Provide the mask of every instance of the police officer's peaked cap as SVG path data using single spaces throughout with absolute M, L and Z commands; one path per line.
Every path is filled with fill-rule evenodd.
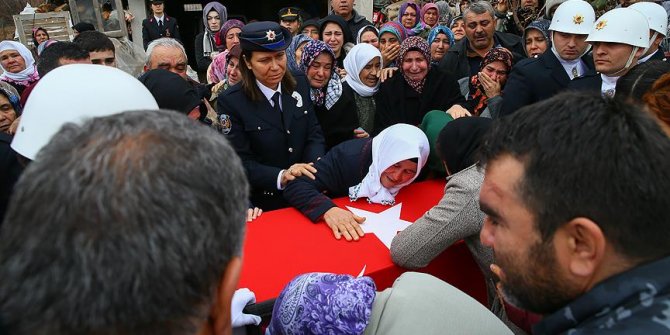
M 255 22 L 248 24 L 243 27 L 239 36 L 241 48 L 245 51 L 278 51 L 285 50 L 291 42 L 292 36 L 289 30 L 281 26 L 275 22 L 264 21 L 260 22 Z

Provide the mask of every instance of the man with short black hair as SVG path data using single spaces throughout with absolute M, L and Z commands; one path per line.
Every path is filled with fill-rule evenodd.
M 496 20 L 493 8 L 489 2 L 483 1 L 478 1 L 471 4 L 465 11 L 463 15 L 464 19 L 466 36 L 458 43 L 450 48 L 438 65 L 443 71 L 453 73 L 457 79 L 470 78 L 478 73 L 483 56 L 491 49 L 499 46 L 508 49 L 513 55 L 514 64 L 521 59 L 525 58 L 525 51 L 519 36 L 495 31 Z
M 670 334 L 668 314 L 670 303 L 670 224 L 669 170 L 670 139 L 653 118 L 638 107 L 619 101 L 600 97 L 597 93 L 565 92 L 527 107 L 496 122 L 485 137 L 481 152 L 481 162 L 486 171 L 480 194 L 480 208 L 487 215 L 480 237 L 483 244 L 493 248 L 496 265 L 490 269 L 499 276 L 505 300 L 519 307 L 546 316 L 533 328 L 535 334 Z
M 109 37 L 103 33 L 96 31 L 84 31 L 77 36 L 73 41 L 76 44 L 80 46 L 85 50 L 89 52 L 91 63 L 108 66 L 116 67 L 115 46 Z
M 54 69 L 63 65 L 79 63 L 89 64 L 91 63 L 89 53 L 73 42 L 57 42 L 44 49 L 37 62 L 36 68 L 41 78 Z M 21 95 L 21 102 L 24 107 L 34 88 L 39 82 L 39 80 L 26 88 Z
M 27 334 L 230 334 L 230 303 L 239 277 L 248 193 L 248 186 L 241 162 L 227 140 L 219 134 L 174 112 L 142 110 L 92 119 L 80 126 L 72 123 L 65 125 L 27 168 L 18 184 L 0 234 L 0 313 L 9 333 L 18 335 Z

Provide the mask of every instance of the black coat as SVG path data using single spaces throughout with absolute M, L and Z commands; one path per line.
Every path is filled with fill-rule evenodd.
M 161 30 L 159 29 L 157 20 L 152 14 L 150 17 L 142 21 L 142 32 L 144 49 L 146 50 L 149 43 L 154 40 L 159 38 L 166 37 L 171 37 L 176 39 L 181 42 L 181 36 L 179 30 L 178 24 L 176 19 L 167 15 L 164 15 L 163 20 L 163 29 Z
M 439 64 L 439 68 L 446 72 L 449 72 L 453 74 L 457 80 L 466 77 L 471 77 L 471 72 L 470 63 L 467 56 L 467 48 L 468 42 L 467 37 L 465 37 L 449 49 Z M 508 49 L 513 55 L 513 64 L 525 58 L 525 50 L 519 36 L 495 31 L 494 36 L 494 43 Z
M 329 197 L 335 198 L 347 195 L 349 187 L 359 184 L 367 174 L 372 161 L 372 138 L 365 138 L 346 141 L 336 146 L 314 165 L 318 172 L 315 175 L 316 179 L 312 180 L 306 177 L 301 177 L 289 183 L 284 192 L 284 197 L 288 203 L 299 210 L 315 223 L 329 209 L 336 206 Z
M 537 58 L 525 59 L 516 64 L 512 70 L 504 88 L 504 98 L 500 116 L 510 115 L 522 107 L 551 97 L 567 88 L 571 81 L 557 57 L 551 50 L 548 50 Z M 596 73 L 591 55 L 586 55 L 581 58 L 587 67 L 587 71 L 584 75 L 585 77 Z
M 357 111 L 357 106 L 355 102 L 353 89 L 345 81 L 342 85 L 342 94 L 338 100 L 329 111 L 324 105 L 320 106 L 315 106 L 314 110 L 324 135 L 327 149 L 329 149 L 340 143 L 354 138 L 354 130 L 360 126 Z
M 25 167 L 18 161 L 17 154 L 10 146 L 12 136 L 0 131 L 0 225 L 2 222 L 8 206 L 9 201 L 13 192 L 13 188 L 22 173 Z
M 399 123 L 405 123 L 418 126 L 426 113 L 432 110 L 446 110 L 455 104 L 460 104 L 465 102 L 456 78 L 452 74 L 444 72 L 433 66 L 428 73 L 422 94 L 418 93 L 408 85 L 401 73 L 397 73 L 391 78 L 382 83 L 378 91 L 375 95 L 376 110 L 374 124 L 374 133 L 377 134 L 389 126 Z
M 209 55 L 204 55 L 204 48 L 203 39 L 206 32 L 201 32 L 200 34 L 196 35 L 195 40 L 195 59 L 198 67 L 198 71 L 206 71 L 212 62 L 212 60 Z M 211 44 L 215 47 L 215 42 L 213 38 L 210 37 Z M 211 51 L 217 51 L 216 49 Z
M 594 73 L 589 75 L 580 77 L 575 79 L 571 81 L 568 86 L 568 90 L 584 91 L 595 92 L 601 92 L 602 86 L 602 76 L 598 73 Z
M 293 93 L 283 93 L 281 97 L 282 107 L 282 114 L 277 114 L 269 102 L 264 96 L 258 101 L 251 100 L 244 92 L 240 84 L 234 86 L 225 91 L 217 100 L 217 113 L 229 116 L 231 124 L 227 137 L 242 160 L 252 191 L 251 199 L 253 204 L 265 210 L 271 210 L 287 206 L 277 188 L 277 179 L 281 170 L 289 168 L 292 164 L 314 162 L 325 153 L 324 137 L 312 107 L 306 80 L 303 75 L 295 75 L 298 85 L 296 90 L 301 96 L 302 106 L 298 107 L 298 100 L 292 97 Z

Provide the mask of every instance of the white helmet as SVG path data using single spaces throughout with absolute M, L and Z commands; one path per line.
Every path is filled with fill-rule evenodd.
M 574 34 L 587 35 L 591 32 L 595 18 L 595 13 L 593 7 L 588 2 L 581 0 L 569 0 L 559 5 L 554 14 L 548 30 Z
M 645 48 L 649 48 L 649 26 L 646 17 L 637 10 L 629 8 L 615 8 L 602 15 L 595 23 L 591 32 L 585 41 L 590 42 L 608 42 L 626 44 L 630 45 L 634 47 Z
M 86 64 L 73 64 L 59 67 L 50 72 L 39 81 L 32 92 L 23 110 L 17 132 L 12 141 L 11 146 L 16 152 L 34 161 L 37 153 L 41 148 L 48 144 L 52 136 L 59 131 L 63 124 L 72 122 L 80 124 L 89 118 L 110 115 L 129 110 L 152 109 L 158 109 L 157 103 L 147 88 L 135 78 L 118 69 L 106 66 Z
M 629 6 L 628 8 L 634 9 L 642 13 L 647 19 L 650 29 L 664 36 L 667 36 L 668 22 L 668 15 L 664 7 L 656 3 L 650 2 L 639 2 Z

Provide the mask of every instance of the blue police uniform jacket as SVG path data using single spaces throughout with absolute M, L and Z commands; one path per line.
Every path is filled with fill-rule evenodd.
M 224 118 L 229 118 L 229 127 L 227 137 L 242 161 L 252 189 L 251 202 L 266 211 L 287 206 L 277 188 L 277 179 L 281 170 L 289 168 L 292 164 L 315 162 L 325 153 L 325 140 L 311 103 L 307 81 L 304 75 L 294 74 L 297 82 L 296 92 L 282 92 L 281 99 L 282 113 L 278 114 L 264 95 L 259 101 L 254 101 L 244 93 L 240 83 L 228 89 L 217 99 L 217 112 Z

